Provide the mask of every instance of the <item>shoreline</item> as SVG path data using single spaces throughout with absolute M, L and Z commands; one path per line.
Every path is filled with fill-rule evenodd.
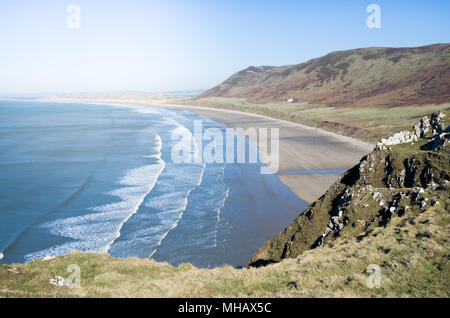
M 348 142 L 356 147 L 360 148 L 369 152 L 372 151 L 375 145 L 350 137 L 343 135 L 338 134 L 334 132 L 328 131 L 320 128 L 309 126 L 291 121 L 280 119 L 275 118 L 258 114 L 232 110 L 222 109 L 209 107 L 199 106 L 195 106 L 179 104 L 160 104 L 154 103 L 154 106 L 168 107 L 177 108 L 188 109 L 211 110 L 222 112 L 227 112 L 262 118 L 267 120 L 271 120 L 280 122 L 285 124 L 290 125 L 296 126 L 300 128 L 310 130 L 324 135 L 333 137 L 338 139 L 344 142 Z M 153 105 L 143 104 L 149 106 Z
M 338 180 L 342 173 L 322 173 L 318 171 L 347 170 L 357 164 L 361 158 L 372 150 L 374 145 L 352 138 L 318 128 L 262 115 L 231 110 L 206 107 L 166 103 L 152 100 L 144 101 L 109 99 L 70 99 L 44 98 L 37 101 L 50 102 L 63 102 L 133 104 L 143 105 L 149 107 L 164 107 L 189 111 L 193 113 L 199 114 L 216 121 L 230 128 L 241 128 L 245 130 L 249 128 L 278 128 L 280 133 L 279 148 L 280 161 L 279 169 L 275 175 L 295 194 L 303 200 L 310 203 L 317 199 L 326 192 L 333 183 Z M 293 171 L 317 171 L 317 173 L 288 173 Z M 254 144 L 259 146 L 256 140 L 251 139 Z M 258 147 L 261 152 L 268 150 Z M 270 145 L 270 135 L 268 143 Z M 310 142 L 314 140 L 319 142 Z

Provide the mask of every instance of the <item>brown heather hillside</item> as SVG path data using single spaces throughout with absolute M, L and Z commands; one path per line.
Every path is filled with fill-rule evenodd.
M 407 48 L 366 48 L 332 52 L 323 57 L 317 58 L 301 64 L 276 67 L 270 66 L 250 67 L 235 74 L 219 85 L 199 95 L 198 99 L 215 97 L 238 98 L 244 98 L 253 103 L 265 103 L 281 101 L 291 97 L 310 104 L 341 107 L 384 106 L 390 107 L 394 106 L 440 104 L 450 102 L 450 44 L 434 44 L 426 46 Z

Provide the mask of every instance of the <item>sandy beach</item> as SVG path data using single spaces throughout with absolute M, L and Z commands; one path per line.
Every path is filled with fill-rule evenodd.
M 340 177 L 342 173 L 283 173 L 290 171 L 346 170 L 358 163 L 361 158 L 372 150 L 374 146 L 370 144 L 348 137 L 340 135 L 320 129 L 282 120 L 275 119 L 264 116 L 236 111 L 224 110 L 203 107 L 180 105 L 163 105 L 157 105 L 187 110 L 210 118 L 232 128 L 241 128 L 245 130 L 250 127 L 257 128 L 278 128 L 280 140 L 279 145 L 280 167 L 276 174 L 282 182 L 290 188 L 294 193 L 307 202 L 312 202 L 318 198 Z
M 174 108 L 185 110 L 205 116 L 232 128 L 241 128 L 245 130 L 249 128 L 278 128 L 280 140 L 279 145 L 279 169 L 276 174 L 281 181 L 290 188 L 292 192 L 307 202 L 312 202 L 321 196 L 341 175 L 341 170 L 346 170 L 358 163 L 361 158 L 372 150 L 374 146 L 359 140 L 320 129 L 288 121 L 276 119 L 265 116 L 237 111 L 225 110 L 214 108 L 173 104 L 160 100 L 147 99 L 70 97 L 66 98 L 53 97 L 45 100 L 53 101 L 94 102 L 117 103 L 132 103 Z M 301 173 L 306 171 L 321 171 L 320 173 Z M 295 171 L 300 173 L 285 173 Z M 260 151 L 266 151 L 260 147 Z M 270 134 L 268 144 L 270 145 Z

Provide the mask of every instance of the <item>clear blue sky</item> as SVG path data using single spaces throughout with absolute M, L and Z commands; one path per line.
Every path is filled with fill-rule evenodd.
M 187 90 L 209 88 L 219 83 L 235 72 L 251 65 L 273 65 L 296 64 L 321 56 L 331 51 L 373 46 L 417 46 L 440 42 L 450 43 L 450 1 L 379 0 L 319 1 L 212 0 L 146 1 L 129 0 L 118 1 L 72 0 L 68 1 L 0 0 L 0 95 L 86 92 Z M 366 7 L 373 2 L 381 7 L 381 29 L 368 29 Z M 73 2 L 81 7 L 81 24 L 79 29 L 69 29 L 66 25 L 67 16 L 66 9 Z

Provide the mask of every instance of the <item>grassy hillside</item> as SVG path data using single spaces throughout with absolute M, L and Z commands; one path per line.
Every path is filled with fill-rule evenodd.
M 265 267 L 237 269 L 226 267 L 211 269 L 199 269 L 187 264 L 176 268 L 164 263 L 157 263 L 151 260 L 113 258 L 105 254 L 91 254 L 73 253 L 47 261 L 36 260 L 26 264 L 0 265 L 0 297 L 449 297 L 449 258 L 450 252 L 448 239 L 449 227 L 449 217 L 443 205 L 427 208 L 423 213 L 394 218 L 387 228 L 378 227 L 359 240 L 355 238 L 339 238 L 334 242 L 334 246 L 326 246 L 303 253 L 300 257 L 288 259 Z M 68 277 L 67 268 L 70 264 L 79 264 L 81 271 L 81 288 L 58 287 L 49 283 L 49 279 L 59 276 Z M 378 264 L 381 270 L 381 288 L 368 288 L 367 283 L 369 275 L 366 271 L 369 264 Z
M 411 130 L 400 133 L 390 140 L 384 140 L 385 144 L 380 143 L 375 150 L 362 159 L 360 163 L 345 173 L 323 196 L 313 203 L 286 229 L 264 244 L 252 257 L 251 264 L 256 265 L 265 264 L 300 255 L 307 250 L 316 248 L 324 244 L 332 244 L 337 237 L 354 238 L 361 239 L 376 228 L 387 225 L 394 216 L 416 216 L 426 211 L 428 206 L 445 205 L 445 215 L 449 212 L 450 168 L 450 126 L 445 126 L 444 119 L 434 113 L 431 118 L 425 117 Z M 412 136 L 410 140 L 401 140 L 406 136 Z M 449 231 L 446 238 L 450 238 Z
M 228 266 L 212 269 L 198 269 L 189 264 L 174 267 L 169 264 L 135 258 L 121 259 L 111 257 L 106 254 L 74 253 L 48 260 L 37 260 L 24 264 L 0 265 L 0 296 L 7 297 L 357 297 L 450 297 L 450 291 L 450 198 L 449 126 L 445 127 L 441 117 L 434 116 L 428 121 L 422 120 L 415 130 L 420 134 L 416 141 L 391 145 L 386 141 L 330 188 L 325 195 L 315 202 L 284 231 L 268 242 L 252 257 L 251 264 L 267 266 L 238 269 Z M 68 279 L 70 274 L 66 271 L 71 263 L 80 267 L 81 288 L 72 288 L 64 284 L 57 286 L 50 282 L 58 276 Z M 370 288 L 368 281 L 372 274 L 368 269 L 378 267 L 381 279 L 379 288 Z M 439 129 L 447 129 L 442 134 Z
M 221 84 L 201 94 L 198 98 L 211 97 L 222 97 L 243 98 L 260 103 L 281 101 L 291 97 L 313 104 L 332 106 L 360 107 L 365 106 L 384 106 L 388 107 L 410 105 L 438 104 L 450 101 L 450 44 L 435 44 L 427 46 L 411 48 L 369 48 L 332 52 L 323 57 L 317 58 L 301 64 L 276 67 L 266 66 L 256 67 L 252 66 L 233 75 Z
M 26 264 L 0 265 L 0 297 L 446 297 L 450 297 L 449 264 L 449 215 L 443 204 L 428 208 L 421 213 L 395 217 L 386 228 L 377 227 L 370 231 L 362 232 L 362 239 L 343 237 L 336 239 L 334 245 L 306 251 L 301 256 L 264 267 L 237 269 L 230 267 L 210 269 L 199 269 L 187 264 L 176 267 L 150 260 L 113 258 L 105 254 L 73 253 L 47 261 L 36 260 Z M 48 282 L 56 276 L 68 277 L 67 268 L 70 264 L 79 264 L 81 271 L 81 288 L 57 287 Z M 366 283 L 370 275 L 366 271 L 370 264 L 379 265 L 381 270 L 381 288 L 369 288 Z
M 232 110 L 247 112 L 295 122 L 306 125 L 320 128 L 348 136 L 371 143 L 375 143 L 382 138 L 389 136 L 398 131 L 403 130 L 408 128 L 425 115 L 432 112 L 450 109 L 450 102 L 436 105 L 408 106 L 401 106 L 389 108 L 381 107 L 330 107 L 318 105 L 313 105 L 306 102 L 300 102 L 293 104 L 278 102 L 272 102 L 259 104 L 240 98 L 209 97 L 211 98 L 180 100 L 172 101 L 172 103 Z

